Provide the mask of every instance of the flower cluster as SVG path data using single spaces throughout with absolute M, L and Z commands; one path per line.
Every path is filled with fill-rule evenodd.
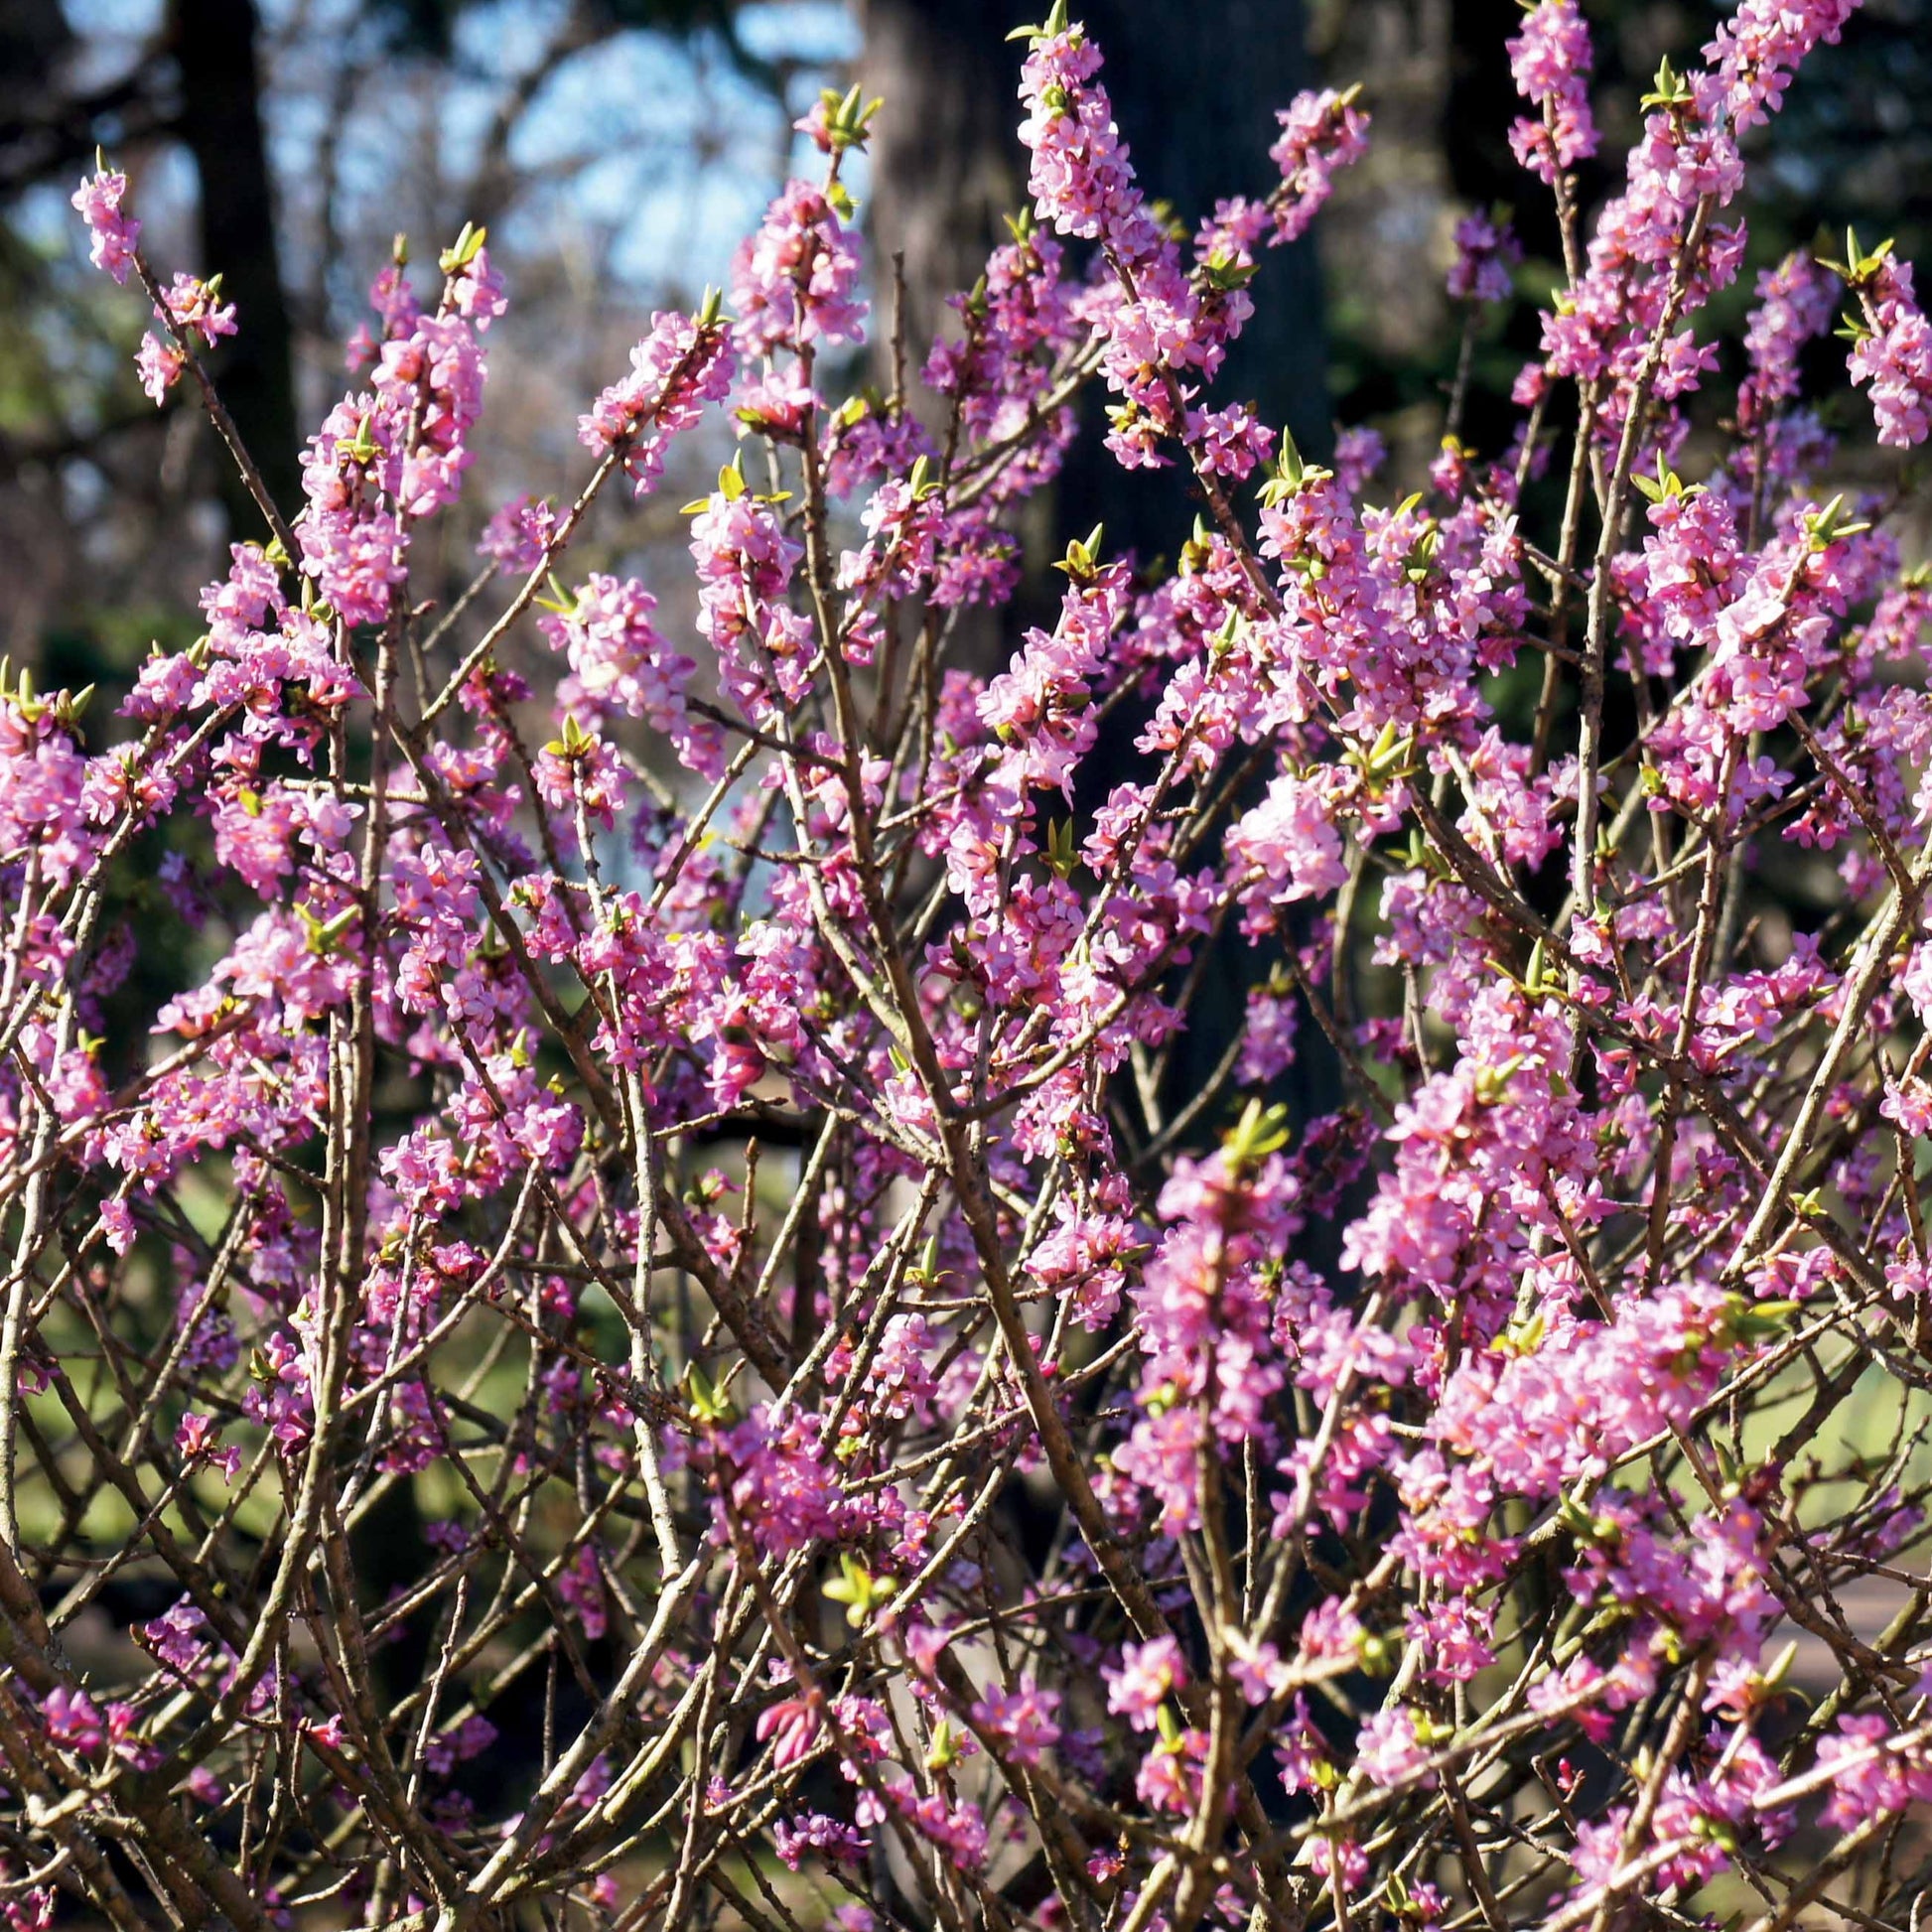
M 1852 380 L 1868 390 L 1880 443 L 1903 448 L 1921 444 L 1932 430 L 1932 328 L 1915 301 L 1911 265 L 1893 260 L 1888 253 L 1860 282 L 1865 320 L 1848 359 Z
M 1097 241 L 1112 272 L 1114 288 L 1095 305 L 1094 332 L 1102 347 L 1102 372 L 1120 401 L 1110 410 L 1109 448 L 1127 468 L 1163 466 L 1162 440 L 1178 436 L 1191 451 L 1206 445 L 1219 453 L 1210 471 L 1243 479 L 1271 445 L 1239 411 L 1189 409 L 1200 384 L 1211 378 L 1253 307 L 1245 288 L 1258 241 L 1281 243 L 1301 233 L 1331 191 L 1331 176 L 1365 152 L 1367 119 L 1347 93 L 1305 94 L 1281 114 L 1282 138 L 1270 152 L 1283 177 L 1276 192 L 1263 202 L 1223 201 L 1197 239 L 1192 272 L 1141 191 L 1099 75 L 1101 55 L 1079 25 L 1056 20 L 1035 37 L 1022 72 L 1021 95 L 1029 110 L 1020 133 L 1031 154 L 1029 188 L 1036 214 L 1059 234 Z
M 638 495 L 646 493 L 662 474 L 666 446 L 672 438 L 696 425 L 706 404 L 729 395 L 734 366 L 725 330 L 717 320 L 665 312 L 654 317 L 650 334 L 631 350 L 631 373 L 603 391 L 592 410 L 580 418 L 579 441 L 588 449 L 609 451 L 619 457 Z
M 1537 0 L 1518 35 L 1507 44 L 1511 72 L 1518 91 L 1539 109 L 1539 118 L 1519 118 L 1510 129 L 1510 144 L 1519 161 L 1546 182 L 1554 184 L 1562 172 L 1596 153 L 1598 139 L 1589 99 L 1589 78 L 1593 57 L 1588 31 L 1576 0 Z
M 1919 1174 L 1932 1125 L 1931 579 L 1907 562 L 1910 478 L 1832 486 L 1844 378 L 1808 350 L 1841 305 L 1883 451 L 1927 435 L 1932 358 L 1909 268 L 1887 249 L 1765 269 L 1733 358 L 1702 319 L 1744 261 L 1742 134 L 1770 118 L 1841 0 L 1741 1 L 1690 72 L 1661 71 L 1617 195 L 1587 209 L 1574 168 L 1595 149 L 1587 35 L 1574 0 L 1537 0 L 1507 52 L 1530 114 L 1513 136 L 1571 245 L 1497 449 L 1450 440 L 1408 495 L 1364 425 L 1317 464 L 1217 382 L 1259 248 L 1300 234 L 1367 133 L 1354 90 L 1306 95 L 1281 114 L 1276 185 L 1221 201 L 1191 242 L 1149 204 L 1112 117 L 1100 47 L 1061 5 L 1028 37 L 1021 86 L 1032 205 L 908 364 L 932 399 L 844 390 L 864 325 L 862 247 L 841 174 L 875 107 L 830 94 L 799 123 L 823 164 L 776 197 L 720 298 L 663 316 L 583 417 L 574 496 L 475 504 L 488 331 L 507 300 L 481 233 L 465 230 L 420 291 L 397 251 L 302 477 L 203 595 L 198 642 L 147 659 L 111 719 L 0 666 L 0 1911 L 12 1924 L 678 1925 L 1531 1928 L 1567 1932 L 1820 1913 L 1909 1932 L 1923 1885 L 1899 1863 L 1932 1786 L 1928 1478 L 1915 1422 L 1932 1275 Z M 1079 536 L 1054 561 L 1058 608 L 1014 621 L 1022 559 L 1095 379 L 1122 465 L 1185 464 L 1202 512 L 1160 569 Z M 159 310 L 141 371 L 156 396 L 235 324 L 217 282 L 149 272 L 122 175 L 101 166 L 76 196 L 99 265 Z M 601 494 L 703 461 L 682 551 L 588 555 Z M 1449 280 L 1466 338 L 1517 295 L 1509 228 L 1469 213 Z M 458 606 L 415 539 L 432 516 L 479 540 L 486 566 Z
M 124 212 L 122 205 L 129 189 L 126 174 L 106 167 L 104 160 L 92 175 L 84 179 L 71 198 L 70 204 L 81 215 L 90 236 L 90 259 L 94 267 L 108 273 L 117 284 L 125 284 L 135 260 L 141 225 L 138 219 Z
M 1489 305 L 1507 300 L 1512 291 L 1512 272 L 1522 259 L 1522 249 L 1507 221 L 1478 214 L 1468 215 L 1457 223 L 1453 236 L 1456 254 L 1446 285 L 1452 300 Z

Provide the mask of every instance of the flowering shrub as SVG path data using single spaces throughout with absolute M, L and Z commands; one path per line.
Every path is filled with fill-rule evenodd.
M 1024 54 L 1032 203 L 923 365 L 935 409 L 832 387 L 830 355 L 872 327 L 844 165 L 873 110 L 831 97 L 802 122 L 824 165 L 777 197 L 720 300 L 663 317 L 583 418 L 576 498 L 497 507 L 469 593 L 438 610 L 411 553 L 464 493 L 503 293 L 479 232 L 448 250 L 433 303 L 385 270 L 348 393 L 309 442 L 301 506 L 272 503 L 222 412 L 201 351 L 246 321 L 192 275 L 162 285 L 106 166 L 75 197 L 100 266 L 153 303 L 143 382 L 198 386 L 267 523 L 203 597 L 203 639 L 144 665 L 116 735 L 11 673 L 0 697 L 0 1191 L 7 1235 L 0 1350 L 0 1913 L 44 1927 L 69 1893 L 99 1923 L 211 1925 L 919 1927 L 1474 1926 L 1918 1921 L 1925 1852 L 1902 1828 L 1932 1789 L 1924 1484 L 1911 1404 L 1926 1381 L 1928 1258 L 1917 1162 L 1932 1123 L 1929 584 L 1886 530 L 1906 480 L 1821 501 L 1835 442 L 1805 397 L 1838 313 L 1882 446 L 1926 437 L 1932 348 L 1908 268 L 1885 247 L 1770 269 L 1734 350 L 1699 324 L 1745 259 L 1741 149 L 1850 0 L 1744 1 L 1689 71 L 1661 70 L 1621 194 L 1589 216 L 1567 171 L 1595 148 L 1587 30 L 1573 0 L 1538 0 L 1511 46 L 1527 192 L 1554 191 L 1567 256 L 1506 450 L 1446 448 L 1419 494 L 1380 491 L 1366 434 L 1314 467 L 1211 382 L 1248 315 L 1257 248 L 1298 235 L 1368 132 L 1354 93 L 1304 97 L 1282 113 L 1279 184 L 1218 205 L 1193 238 L 1154 213 L 1110 115 L 1100 49 L 1057 7 Z M 1087 537 L 1066 547 L 1059 613 L 989 678 L 961 660 L 959 612 L 1015 597 L 1017 504 L 1052 481 L 1096 377 L 1122 464 L 1190 468 L 1201 515 L 1160 577 Z M 586 511 L 621 476 L 641 495 L 704 424 L 743 443 L 689 518 L 696 633 L 677 637 L 642 582 L 571 566 Z M 1449 290 L 1475 319 L 1520 288 L 1515 238 L 1488 216 L 1463 222 Z M 1815 852 L 1838 886 L 1831 916 L 1795 934 L 1759 881 Z M 97 1037 L 103 1011 L 197 943 L 143 1043 Z M 1269 1089 L 1299 1054 L 1338 1066 L 1334 1111 L 1291 1119 Z M 1209 957 L 1254 960 L 1237 1023 L 1205 1006 Z M 1209 1072 L 1176 1094 L 1177 1042 L 1214 1029 Z M 1892 1586 L 1882 1633 L 1846 1605 Z

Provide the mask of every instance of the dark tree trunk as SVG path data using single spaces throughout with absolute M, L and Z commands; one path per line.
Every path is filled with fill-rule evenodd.
M 193 155 L 200 185 L 201 241 L 207 273 L 222 273 L 224 295 L 238 306 L 239 335 L 223 345 L 213 363 L 223 399 L 277 505 L 291 515 L 299 497 L 300 474 L 290 318 L 280 272 L 272 190 L 261 114 L 257 12 L 252 0 L 175 0 L 172 27 L 182 94 L 182 137 Z M 222 488 L 231 527 L 238 536 L 263 537 L 260 515 L 223 460 Z
M 9 0 L 0 10 L 0 114 L 46 119 L 55 65 L 69 51 L 74 37 L 57 0 Z
M 1026 185 L 1026 155 L 1017 138 L 1020 48 L 1004 44 L 1015 0 L 861 0 L 864 47 L 862 73 L 867 92 L 886 99 L 872 145 L 876 188 L 870 212 L 882 291 L 890 289 L 893 257 L 903 255 L 905 290 L 905 335 L 914 365 L 946 322 L 945 294 L 972 287 L 992 246 L 1005 236 L 1001 217 L 1018 209 Z
M 1139 179 L 1152 199 L 1169 203 L 1192 230 L 1224 195 L 1265 196 L 1278 177 L 1267 151 L 1280 134 L 1276 112 L 1311 81 L 1300 0 L 1211 0 L 1179 12 L 1158 0 L 1094 0 L 1078 9 L 1107 55 L 1104 76 Z M 1331 439 L 1318 260 L 1311 237 L 1283 250 L 1265 252 L 1252 289 L 1256 310 L 1212 385 L 1218 401 L 1252 400 L 1262 421 L 1290 431 L 1310 455 L 1325 453 Z M 1197 509 L 1184 471 L 1123 474 L 1100 443 L 1099 396 L 1088 398 L 1095 429 L 1073 452 L 1061 487 L 1062 520 L 1075 529 L 1105 522 L 1109 551 L 1135 550 L 1145 564 L 1175 553 Z
M 1041 18 L 1047 0 L 862 0 L 865 90 L 886 97 L 875 141 L 872 220 L 884 287 L 894 252 L 904 254 L 907 347 L 914 367 L 945 316 L 940 291 L 970 287 L 1025 194 L 1027 156 L 1018 139 L 1020 47 L 1004 41 L 1021 17 Z M 1179 10 L 1161 0 L 1075 0 L 1069 11 L 1084 22 L 1105 53 L 1104 78 L 1142 186 L 1194 227 L 1223 195 L 1265 195 L 1278 177 L 1267 152 L 1280 133 L 1275 113 L 1311 81 L 1301 0 L 1203 0 Z M 1268 424 L 1287 427 L 1310 455 L 1325 453 L 1331 440 L 1319 267 L 1311 239 L 1266 255 L 1254 285 L 1256 312 L 1212 388 L 1218 401 L 1251 400 Z M 1070 534 L 1104 522 L 1108 554 L 1175 555 L 1197 510 L 1184 468 L 1125 474 L 1101 446 L 1103 396 L 1087 396 L 1088 425 L 1061 478 L 1053 521 Z M 1241 1022 L 1247 991 L 1272 965 L 1236 935 L 1218 945 L 1187 1035 L 1173 1057 L 1171 1093 L 1198 1091 Z M 1338 1103 L 1337 1074 L 1313 1027 L 1305 1029 L 1304 1062 L 1285 1084 L 1304 1117 Z M 1139 762 L 1129 749 L 1138 721 L 1121 716 L 1089 759 L 1082 813 Z
M 1020 47 L 1005 43 L 1019 0 L 862 0 L 865 85 L 887 99 L 875 140 L 874 235 L 884 284 L 895 252 L 905 257 L 907 343 L 915 358 L 944 322 L 943 292 L 970 287 L 1024 196 L 1027 157 L 1018 140 Z M 1106 53 L 1104 78 L 1143 186 L 1195 224 L 1223 194 L 1266 194 L 1275 176 L 1267 152 L 1279 132 L 1274 113 L 1311 81 L 1301 0 L 1204 0 L 1179 15 L 1160 0 L 1088 0 L 1075 8 Z M 1222 397 L 1254 400 L 1266 421 L 1288 425 L 1305 447 L 1322 449 L 1329 431 L 1318 267 L 1306 242 L 1267 257 L 1255 286 L 1257 313 L 1214 386 Z M 1069 481 L 1063 507 L 1072 522 L 1098 501 L 1123 546 L 1145 530 L 1172 546 L 1177 487 L 1163 506 L 1135 507 L 1163 494 L 1143 476 L 1121 480 L 1104 453 L 1090 473 Z

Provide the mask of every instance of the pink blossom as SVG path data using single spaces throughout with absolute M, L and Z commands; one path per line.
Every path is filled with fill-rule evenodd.
M 1923 442 L 1932 426 L 1932 329 L 1914 300 L 1911 265 L 1884 260 L 1865 299 L 1869 326 L 1853 345 L 1848 364 L 1854 382 L 1868 388 L 1881 444 L 1903 448 Z
M 1448 279 L 1448 293 L 1454 299 L 1478 303 L 1494 303 L 1506 300 L 1512 291 L 1511 271 L 1521 260 L 1521 247 L 1507 221 L 1495 222 L 1480 214 L 1471 214 L 1458 222 L 1454 234 L 1456 256 Z
M 609 451 L 619 456 L 638 494 L 647 493 L 661 475 L 668 442 L 697 424 L 704 404 L 728 394 L 733 362 L 723 328 L 674 313 L 654 314 L 650 334 L 631 350 L 631 374 L 602 391 L 593 409 L 579 419 L 579 442 L 589 449 Z
M 135 359 L 143 390 L 156 405 L 160 405 L 186 366 L 186 355 L 180 348 L 162 343 L 151 332 L 143 335 Z
M 1061 1703 L 1060 1693 L 1027 1687 L 1013 1694 L 991 1685 L 972 1711 L 975 1723 L 1003 1740 L 1017 1762 L 1037 1765 L 1043 1752 L 1055 1746 L 1061 1734 L 1056 1715 Z
M 749 359 L 782 346 L 801 348 L 817 342 L 861 343 L 868 305 L 854 297 L 861 265 L 858 246 L 823 193 L 805 182 L 791 181 L 769 207 L 759 229 L 741 246 L 733 260 L 731 298 L 739 317 L 732 335 L 739 353 Z
M 1269 153 L 1281 176 L 1281 188 L 1273 203 L 1276 242 L 1298 239 L 1332 193 L 1332 176 L 1361 158 L 1367 151 L 1368 114 L 1355 104 L 1355 88 L 1345 91 L 1305 91 L 1276 116 L 1283 132 Z
M 85 1756 L 93 1756 L 101 1750 L 106 1736 L 99 1710 L 84 1691 L 70 1692 L 64 1686 L 57 1686 L 45 1699 L 42 1708 L 48 1738 L 58 1747 Z
M 125 174 L 102 166 L 83 180 L 71 198 L 71 205 L 81 215 L 90 233 L 90 258 L 93 266 L 109 274 L 117 284 L 125 284 L 132 265 L 142 223 L 121 210 L 128 185 Z
M 1508 43 L 1512 76 L 1520 95 L 1542 109 L 1543 119 L 1518 119 L 1510 133 L 1511 146 L 1520 162 L 1547 182 L 1596 152 L 1597 136 L 1589 102 L 1587 81 L 1593 61 L 1588 33 L 1575 0 L 1537 0 L 1517 37 Z
M 155 317 L 166 322 L 179 340 L 185 341 L 188 334 L 200 335 L 204 345 L 211 347 L 218 339 L 236 334 L 235 305 L 221 303 L 218 298 L 219 276 L 211 283 L 178 272 L 165 292 Z
M 1160 1637 L 1145 1643 L 1129 1643 L 1123 1648 L 1121 1666 L 1107 1674 L 1109 1710 L 1126 1717 L 1136 1730 L 1152 1729 L 1157 1710 L 1175 1688 L 1188 1682 L 1181 1651 L 1172 1637 Z
M 798 1762 L 809 1754 L 820 1732 L 821 1725 L 818 1711 L 809 1699 L 789 1699 L 769 1706 L 759 1715 L 756 1731 L 760 1741 L 773 1741 L 772 1765 L 781 1770 Z

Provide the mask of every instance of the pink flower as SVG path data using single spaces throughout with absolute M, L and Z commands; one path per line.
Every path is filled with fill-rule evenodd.
M 1521 247 L 1507 221 L 1495 222 L 1480 214 L 1472 214 L 1459 221 L 1454 232 L 1456 256 L 1448 279 L 1448 291 L 1452 299 L 1478 303 L 1494 303 L 1507 300 L 1512 291 L 1511 271 L 1522 259 Z
M 1870 326 L 1853 345 L 1848 364 L 1853 382 L 1868 388 L 1881 444 L 1905 449 L 1924 441 L 1932 426 L 1932 328 L 1914 300 L 1911 266 L 1885 259 L 1864 298 Z
M 1759 306 L 1752 311 L 1745 339 L 1753 369 L 1740 391 L 1740 415 L 1746 426 L 1754 426 L 1763 410 L 1794 399 L 1798 392 L 1797 356 L 1806 343 L 1829 327 L 1839 286 L 1837 277 L 1800 252 L 1759 274 L 1756 286 Z
M 760 1741 L 773 1741 L 772 1768 L 782 1770 L 806 1757 L 816 1741 L 821 1727 L 820 1718 L 813 1700 L 796 1698 L 770 1705 L 759 1715 L 755 1731 Z
M 1418 1738 L 1418 1714 L 1409 1707 L 1396 1705 L 1376 1713 L 1361 1725 L 1357 1738 L 1357 1767 L 1374 1783 L 1389 1789 L 1434 1785 L 1435 1775 L 1426 1769 L 1429 1752 Z
M 1157 1711 L 1173 1690 L 1188 1682 L 1184 1661 L 1175 1639 L 1164 1636 L 1142 1643 L 1130 1642 L 1123 1647 L 1121 1665 L 1103 1673 L 1108 1684 L 1108 1710 L 1125 1716 L 1136 1730 L 1153 1729 Z
M 1281 187 L 1271 202 L 1274 218 L 1274 244 L 1298 239 L 1332 193 L 1332 177 L 1367 153 L 1369 115 L 1355 104 L 1356 88 L 1341 92 L 1332 89 L 1303 92 L 1277 116 L 1283 132 L 1269 154 L 1281 174 Z
M 151 333 L 145 333 L 136 353 L 135 362 L 143 390 L 158 407 L 186 367 L 186 352 L 171 345 L 165 345 Z
M 1055 1717 L 1061 1702 L 1060 1693 L 1028 1686 L 1011 1693 L 994 1684 L 971 1709 L 974 1722 L 1003 1740 L 1017 1763 L 1036 1765 L 1042 1753 L 1058 1742 L 1061 1732 Z
M 486 331 L 491 321 L 506 313 L 508 305 L 501 276 L 491 263 L 486 246 L 479 245 L 452 282 L 450 299 L 457 313 L 471 322 L 479 333 Z
M 631 350 L 631 374 L 603 391 L 592 410 L 579 419 L 579 440 L 587 449 L 618 452 L 638 495 L 646 494 L 661 475 L 669 441 L 696 425 L 705 402 L 721 399 L 729 390 L 734 365 L 723 326 L 672 313 L 654 314 L 650 334 Z
M 558 708 L 596 719 L 615 711 L 641 718 L 669 738 L 691 768 L 714 777 L 724 762 L 715 728 L 689 715 L 684 689 L 695 667 L 692 660 L 669 648 L 650 620 L 656 602 L 639 582 L 595 573 L 577 592 L 575 604 L 566 612 L 546 613 L 538 621 L 548 641 L 567 655 L 573 672 L 558 689 Z
M 558 1594 L 575 1611 L 587 1638 L 595 1642 L 604 1635 L 608 1622 L 604 1581 L 596 1550 L 585 1544 L 555 1580 Z
M 1517 37 L 1508 43 L 1512 76 L 1519 92 L 1542 109 L 1546 119 L 1518 119 L 1509 139 L 1519 161 L 1547 182 L 1596 152 L 1597 136 L 1588 99 L 1588 77 L 1593 60 L 1588 32 L 1575 0 L 1537 0 Z
M 232 1482 L 240 1466 L 241 1452 L 238 1448 L 220 1446 L 220 1425 L 208 1416 L 190 1413 L 184 1416 L 176 1435 L 176 1449 L 189 1465 L 207 1465 L 220 1469 L 228 1481 Z
M 1248 896 L 1255 906 L 1282 905 L 1334 889 L 1346 876 L 1340 839 L 1335 832 L 1320 785 L 1285 773 L 1274 780 L 1264 801 L 1249 812 L 1229 831 L 1229 854 L 1245 876 L 1255 877 Z
M 45 1699 L 42 1709 L 48 1738 L 57 1746 L 83 1756 L 94 1756 L 102 1749 L 106 1735 L 100 1712 L 84 1691 L 69 1692 L 65 1686 L 57 1686 Z
M 117 1197 L 103 1201 L 99 1210 L 104 1239 L 115 1254 L 124 1255 L 132 1248 L 138 1231 L 133 1215 L 124 1199 Z
M 1836 43 L 1859 0 L 1741 0 L 1703 52 L 1726 89 L 1726 105 L 1735 127 L 1746 129 L 1765 120 L 1775 111 L 1795 69 L 1820 42 Z
M 1335 471 L 1343 489 L 1356 497 L 1389 457 L 1387 446 L 1380 434 L 1371 427 L 1358 426 L 1340 431 L 1336 438 L 1334 462 Z
M 1104 87 L 1092 84 L 1101 65 L 1101 55 L 1077 22 L 1056 36 L 1039 38 L 1031 48 L 1022 71 L 1021 96 L 1029 111 L 1019 133 L 1032 155 L 1029 190 L 1039 211 L 1059 233 L 1104 240 L 1133 260 L 1146 252 L 1151 232 Z
M 793 1819 L 780 1819 L 773 1828 L 773 1847 L 782 1863 L 795 1871 L 802 1868 L 806 1855 L 815 1853 L 837 1864 L 855 1866 L 862 1863 L 869 1848 L 867 1839 L 852 1827 L 824 1814 L 812 1813 Z
M 125 174 L 101 167 L 84 179 L 71 198 L 71 205 L 81 215 L 90 233 L 90 258 L 93 266 L 109 274 L 119 284 L 125 284 L 132 265 L 141 225 L 138 219 L 123 213 L 121 205 L 128 187 Z
M 741 245 L 733 261 L 731 295 L 739 319 L 732 334 L 738 352 L 749 359 L 783 346 L 799 348 L 815 343 L 861 343 L 868 304 L 855 298 L 861 264 L 858 246 L 821 190 L 794 179 L 769 206 L 758 231 Z
M 166 321 L 180 339 L 191 333 L 201 336 L 205 346 L 211 346 L 218 339 L 236 334 L 235 306 L 218 302 L 219 276 L 209 283 L 185 273 L 177 273 L 163 296 L 162 306 L 156 309 L 156 319 Z
M 541 564 L 555 534 L 556 518 L 554 508 L 548 501 L 521 494 L 502 504 L 487 520 L 477 548 L 480 555 L 494 562 L 506 574 L 527 574 Z
M 300 1727 L 318 1749 L 339 1753 L 349 1748 L 350 1741 L 343 1717 L 338 1713 L 322 1721 L 306 1720 Z

